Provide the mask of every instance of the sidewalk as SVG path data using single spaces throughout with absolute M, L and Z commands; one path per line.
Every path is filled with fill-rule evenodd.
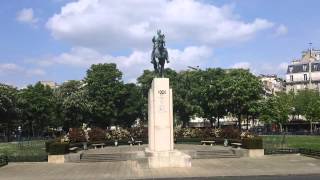
M 97 180 L 108 179 L 140 179 L 147 178 L 200 177 L 229 176 L 248 176 L 271 175 L 291 175 L 314 174 L 320 174 L 320 160 L 298 155 L 277 155 L 275 156 L 265 156 L 262 158 L 237 158 L 215 159 L 200 159 L 192 160 L 192 168 L 172 168 L 150 169 L 141 169 L 138 164 L 134 161 L 95 163 L 79 163 L 59 164 L 37 163 L 11 163 L 8 165 L 0 168 L 0 179 L 3 180 L 48 180 L 64 180 L 84 180 L 93 179 Z

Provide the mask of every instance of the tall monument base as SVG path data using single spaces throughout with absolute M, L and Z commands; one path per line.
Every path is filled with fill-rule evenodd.
M 152 84 L 150 91 L 149 89 L 148 104 L 148 138 L 149 144 L 146 150 L 146 154 L 148 158 L 148 163 L 150 168 L 171 167 L 191 167 L 191 157 L 184 153 L 174 149 L 173 128 L 173 110 L 172 91 L 169 86 L 169 78 L 154 78 Z
M 146 151 L 146 155 L 148 158 L 148 167 L 150 168 L 154 168 L 173 167 L 191 167 L 191 157 L 188 155 L 182 152 L 177 150 L 169 151 L 160 151 L 162 152 L 149 151 L 147 147 Z

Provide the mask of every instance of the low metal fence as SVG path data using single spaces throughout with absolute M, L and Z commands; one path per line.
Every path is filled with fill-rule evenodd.
M 7 156 L 3 155 L 0 155 L 0 167 L 8 164 L 8 160 Z
M 0 154 L 6 157 L 6 161 L 9 162 L 40 162 L 47 161 L 47 154 L 45 150 L 45 141 L 41 140 L 35 140 L 31 141 L 24 141 L 5 143 L 0 143 L 0 147 L 1 145 L 2 147 Z

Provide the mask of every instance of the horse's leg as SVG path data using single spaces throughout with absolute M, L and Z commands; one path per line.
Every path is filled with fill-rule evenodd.
M 162 77 L 164 77 L 164 63 L 162 66 Z
M 158 69 L 156 60 L 155 62 L 154 60 L 154 70 L 156 74 L 158 70 Z
M 160 72 L 161 77 L 164 77 L 163 73 L 164 69 L 164 64 L 161 60 L 161 65 L 160 66 L 161 74 Z

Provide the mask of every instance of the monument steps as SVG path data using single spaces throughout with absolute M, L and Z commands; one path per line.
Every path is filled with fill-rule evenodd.
M 194 159 L 208 159 L 225 158 L 238 158 L 241 157 L 234 153 L 234 151 L 230 150 L 221 150 L 209 151 L 211 150 L 206 151 L 202 150 L 203 151 L 196 151 L 194 155 L 191 157 Z
M 122 155 L 124 154 L 83 154 L 81 157 L 80 162 L 106 162 L 121 161 L 125 161 L 131 159 L 128 157 Z

